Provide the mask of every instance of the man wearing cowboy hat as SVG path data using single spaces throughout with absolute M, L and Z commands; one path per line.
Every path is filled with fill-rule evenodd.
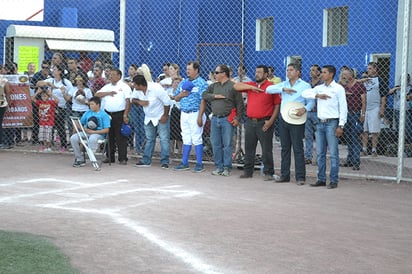
M 287 80 L 267 88 L 266 92 L 270 94 L 281 94 L 282 98 L 281 105 L 281 113 L 279 121 L 279 128 L 281 147 L 281 173 L 280 178 L 276 179 L 276 183 L 290 182 L 291 148 L 293 147 L 295 162 L 295 177 L 297 185 L 304 185 L 306 174 L 305 161 L 304 157 L 303 142 L 307 112 L 311 110 L 314 106 L 314 99 L 307 100 L 301 96 L 302 91 L 311 88 L 310 84 L 300 79 L 301 71 L 301 65 L 292 63 L 287 66 Z

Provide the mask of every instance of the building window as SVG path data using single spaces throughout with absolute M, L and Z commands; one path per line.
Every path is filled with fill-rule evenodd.
M 323 47 L 329 46 L 348 45 L 348 22 L 349 6 L 342 6 L 344 7 L 339 7 L 327 9 L 324 10 L 323 39 Z
M 274 18 L 272 17 L 267 17 L 269 18 L 265 18 L 256 20 L 256 50 L 259 51 L 267 50 L 271 50 L 273 49 L 274 39 Z

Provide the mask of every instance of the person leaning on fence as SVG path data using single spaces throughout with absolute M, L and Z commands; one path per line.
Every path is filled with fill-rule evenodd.
M 59 99 L 58 106 L 56 109 L 55 125 L 60 139 L 60 152 L 64 152 L 67 151 L 67 141 L 66 128 L 67 118 L 67 106 L 66 102 L 71 100 L 71 90 L 73 87 L 70 81 L 64 78 L 64 67 L 61 65 L 55 65 L 53 69 L 52 77 L 42 81 L 37 82 L 37 87 L 44 87 L 46 86 L 51 88 L 54 95 Z
M 138 104 L 142 106 L 145 114 L 144 121 L 144 126 L 146 142 L 142 159 L 136 164 L 136 167 L 150 167 L 152 162 L 152 158 L 156 142 L 156 136 L 159 134 L 161 151 L 161 157 L 160 161 L 161 167 L 165 169 L 169 168 L 170 148 L 170 124 L 169 113 L 171 101 L 168 95 L 159 83 L 147 82 L 143 75 L 136 75 L 133 79 L 134 90 L 132 96 L 132 100 L 133 104 Z
M 172 89 L 168 95 L 172 101 L 171 109 L 170 114 L 170 151 L 171 155 L 175 155 L 175 149 L 177 149 L 179 155 L 182 153 L 182 145 L 183 147 L 182 139 L 180 121 L 181 113 L 180 106 L 180 102 L 176 102 L 174 99 L 174 94 L 181 81 L 184 80 L 179 76 L 173 79 L 172 84 Z
M 110 117 L 105 111 L 100 108 L 101 104 L 101 99 L 96 96 L 89 99 L 89 103 L 90 109 L 83 114 L 80 119 L 81 126 L 82 124 L 87 135 L 88 139 L 87 145 L 91 150 L 96 151 L 98 147 L 98 141 L 104 139 L 105 135 L 109 133 L 110 125 L 111 124 Z M 80 144 L 81 144 L 79 133 L 74 129 L 72 134 L 70 140 L 74 153 L 75 159 L 72 167 L 80 167 L 85 166 L 85 160 L 81 150 Z M 78 131 L 82 134 L 80 127 L 77 124 Z
M 327 189 L 333 189 L 338 187 L 339 173 L 339 159 L 338 138 L 342 136 L 347 117 L 347 105 L 345 91 L 343 87 L 334 81 L 336 69 L 333 65 L 326 65 L 322 67 L 321 77 L 325 83 L 302 92 L 302 97 L 310 99 L 317 99 L 317 107 L 319 122 L 316 131 L 316 145 L 318 170 L 317 175 L 317 181 L 311 184 L 312 187 L 326 186 L 326 154 L 328 147 L 330 154 L 330 183 Z
M 41 81 L 46 79 L 50 77 L 50 62 L 47 60 L 43 60 L 41 65 L 41 69 L 33 75 L 33 76 L 30 80 L 30 90 L 33 90 L 33 93 L 31 93 L 31 97 L 37 90 L 36 86 L 38 81 Z M 33 101 L 32 107 L 33 119 L 33 123 L 31 141 L 32 145 L 38 144 L 39 143 L 38 139 L 39 131 L 39 124 L 38 109 L 34 102 Z M 35 99 L 40 99 L 39 97 Z
M 314 134 L 318 122 L 316 100 L 315 105 L 307 114 L 307 119 L 305 125 L 305 164 L 312 164 L 313 158 L 313 153 L 314 147 L 313 148 L 314 139 Z M 318 64 L 314 64 L 310 67 L 310 71 L 309 73 L 311 78 L 309 82 L 312 88 L 323 83 L 320 77 L 321 73 L 321 68 Z
M 174 95 L 174 100 L 180 102 L 181 116 L 181 124 L 183 144 L 182 155 L 182 162 L 173 169 L 176 170 L 190 170 L 188 162 L 192 146 L 194 145 L 196 156 L 196 166 L 191 170 L 194 172 L 202 172 L 205 170 L 202 162 L 203 156 L 203 138 L 202 140 L 203 128 L 206 120 L 206 116 L 204 113 L 201 116 L 199 112 L 203 92 L 207 89 L 208 85 L 204 79 L 200 77 L 200 66 L 198 62 L 192 61 L 187 63 L 186 72 L 188 78 L 180 83 Z M 200 116 L 202 123 L 198 123 L 198 118 Z
M 210 85 L 206 91 L 202 95 L 203 99 L 200 107 L 199 118 L 205 111 L 207 102 L 211 102 L 211 108 L 213 115 L 211 121 L 211 138 L 214 162 L 216 169 L 212 171 L 212 175 L 230 176 L 232 168 L 232 157 L 233 135 L 234 127 L 238 127 L 244 112 L 244 106 L 242 97 L 240 93 L 233 89 L 234 83 L 229 78 L 229 69 L 226 65 L 222 64 L 217 66 L 214 72 L 215 76 L 217 82 Z M 200 119 L 198 123 L 202 122 Z
M 305 119 L 298 119 L 303 116 L 303 117 L 314 107 L 315 103 L 313 99 L 306 99 L 301 96 L 302 91 L 311 88 L 310 84 L 304 81 L 300 78 L 301 72 L 301 66 L 295 63 L 292 63 L 287 65 L 287 80 L 275 85 L 270 86 L 265 90 L 269 94 L 281 94 L 281 114 L 279 117 L 279 128 L 281 147 L 281 176 L 275 181 L 281 183 L 290 181 L 291 149 L 293 148 L 295 164 L 295 174 L 296 184 L 300 186 L 305 184 L 306 176 L 306 170 L 304 156 L 303 141 L 305 129 Z M 289 115 L 288 104 L 297 102 L 301 104 L 297 105 L 296 104 L 294 116 Z M 299 122 L 295 123 L 294 119 L 289 119 L 289 117 L 296 117 Z
M 362 156 L 367 156 L 368 154 L 367 147 L 369 139 L 369 134 L 372 134 L 372 157 L 378 157 L 377 150 L 378 140 L 381 129 L 381 118 L 383 118 L 386 105 L 386 97 L 388 90 L 388 88 L 382 79 L 378 77 L 377 70 L 377 63 L 373 62 L 370 62 L 367 69 L 368 73 L 368 77 L 359 79 L 358 81 L 364 83 L 366 90 L 366 107 L 364 127 L 364 131 L 362 134 Z
M 267 80 L 268 68 L 264 65 L 259 65 L 256 67 L 255 78 L 256 82 L 236 83 L 233 88 L 240 92 L 247 92 L 248 100 L 248 104 L 246 108 L 247 118 L 245 125 L 245 156 L 244 173 L 239 178 L 249 178 L 253 177 L 255 161 L 256 148 L 259 140 L 262 150 L 263 172 L 266 180 L 272 180 L 274 174 L 273 149 L 273 138 L 274 128 L 273 124 L 278 116 L 280 107 L 281 99 L 279 94 L 269 94 L 265 93 L 268 86 L 273 84 Z
M 366 105 L 366 90 L 363 84 L 357 81 L 356 80 L 354 70 L 349 68 L 342 71 L 341 74 L 345 83 L 344 88 L 345 88 L 348 111 L 347 122 L 345 126 L 345 134 L 348 151 L 347 159 L 343 166 L 346 167 L 352 167 L 353 170 L 360 170 L 360 154 L 362 149 L 361 136 L 363 129 L 363 125 L 365 117 Z
M 52 134 L 53 128 L 55 124 L 55 110 L 59 102 L 59 98 L 47 87 L 42 88 L 38 87 L 36 92 L 31 98 L 35 104 L 38 110 L 39 122 L 39 128 L 38 139 L 41 144 L 38 152 L 52 152 Z M 40 100 L 36 99 L 40 95 Z
M 103 100 L 101 104 L 104 109 L 111 117 L 111 123 L 109 133 L 110 156 L 108 151 L 106 155 L 108 157 L 102 161 L 104 163 L 115 163 L 115 152 L 117 148 L 119 164 L 123 165 L 127 165 L 127 138 L 121 134 L 121 130 L 122 123 L 129 124 L 129 118 L 131 90 L 129 86 L 121 80 L 122 76 L 122 72 L 119 69 L 115 68 L 110 71 L 110 83 L 106 85 L 95 94 Z
M 11 89 L 10 91 L 10 86 L 7 79 L 3 77 L 0 73 L 0 149 L 8 149 L 12 147 L 11 142 L 5 139 L 3 127 L 3 121 L 5 112 L 7 111 L 9 107 L 10 97 Z
M 412 145 L 412 112 L 411 114 L 412 106 L 412 85 L 411 81 L 410 74 L 407 74 L 406 98 L 405 106 L 405 141 Z M 399 131 L 400 114 L 400 110 L 401 100 L 405 100 L 401 98 L 401 87 L 402 86 L 398 85 L 389 90 L 388 95 L 394 94 L 394 126 L 395 130 Z M 384 141 L 389 141 L 388 139 Z

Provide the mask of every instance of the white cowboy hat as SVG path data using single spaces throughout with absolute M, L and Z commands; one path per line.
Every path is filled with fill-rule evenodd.
M 289 102 L 282 106 L 281 110 L 281 114 L 284 121 L 290 124 L 296 125 L 300 125 L 305 123 L 307 118 L 307 114 L 306 112 L 301 116 L 297 116 L 296 114 L 297 110 L 304 107 L 303 103 L 297 102 Z

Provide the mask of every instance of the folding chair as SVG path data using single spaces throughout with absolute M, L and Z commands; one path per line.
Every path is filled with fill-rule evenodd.
M 96 171 L 100 171 L 101 170 L 100 166 L 97 161 L 93 151 L 88 145 L 88 137 L 85 131 L 83 126 L 80 122 L 80 121 L 79 117 L 70 117 L 72 123 L 79 137 L 79 139 L 82 145 L 85 150 L 92 165 L 95 169 Z

